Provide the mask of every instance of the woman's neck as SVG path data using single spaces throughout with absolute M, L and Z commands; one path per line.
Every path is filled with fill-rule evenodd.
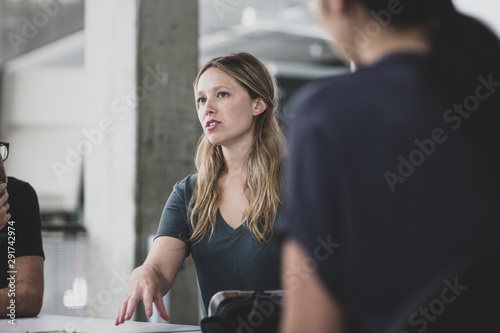
M 230 149 L 222 146 L 222 148 L 227 169 L 227 174 L 230 176 L 243 176 L 247 174 L 247 170 L 246 166 L 248 161 L 248 149 Z
M 368 46 L 360 51 L 354 61 L 358 65 L 365 66 L 369 66 L 377 62 L 388 55 L 397 52 L 409 52 L 426 53 L 430 52 L 430 43 L 424 30 L 420 28 L 401 30 L 384 28 L 378 36 L 373 39 Z

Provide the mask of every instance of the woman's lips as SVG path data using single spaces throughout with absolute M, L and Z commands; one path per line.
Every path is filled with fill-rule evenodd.
M 211 131 L 215 129 L 220 123 L 220 122 L 213 120 L 211 120 L 207 122 L 207 127 L 206 127 L 208 131 Z

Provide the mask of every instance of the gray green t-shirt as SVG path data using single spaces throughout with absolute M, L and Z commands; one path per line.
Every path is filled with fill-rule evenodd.
M 259 243 L 247 228 L 245 223 L 234 230 L 227 224 L 218 210 L 215 228 L 213 235 L 208 234 L 199 242 L 195 244 L 188 244 L 190 253 L 192 254 L 196 269 L 203 301 L 206 311 L 212 296 L 220 290 L 271 290 L 280 289 L 280 245 L 278 240 L 275 236 L 269 243 Z M 190 175 L 181 181 L 176 183 L 163 211 L 156 236 L 170 236 L 186 241 L 193 233 L 188 207 L 196 180 L 196 175 Z

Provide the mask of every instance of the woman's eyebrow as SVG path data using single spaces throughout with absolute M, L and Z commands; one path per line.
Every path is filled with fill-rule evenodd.
M 229 86 L 221 85 L 213 87 L 212 86 L 211 90 L 228 89 L 231 89 Z
M 220 85 L 218 86 L 211 87 L 207 90 L 212 91 L 216 91 L 222 89 L 226 89 L 230 90 L 231 88 L 227 86 L 223 85 Z M 198 95 L 198 94 L 202 94 L 206 92 L 203 90 L 199 90 L 195 93 Z

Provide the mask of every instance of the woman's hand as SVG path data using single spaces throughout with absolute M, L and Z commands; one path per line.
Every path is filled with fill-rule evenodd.
M 163 303 L 162 297 L 169 291 L 176 276 L 182 265 L 184 259 L 188 253 L 188 248 L 186 243 L 176 238 L 166 236 L 162 236 L 155 239 L 144 264 L 133 271 L 127 289 L 124 299 L 119 310 L 115 325 L 121 324 L 131 319 L 139 301 L 143 300 L 146 316 L 150 318 L 153 312 L 152 304 L 154 303 L 161 318 L 166 321 L 170 320 Z
M 153 312 L 152 305 L 154 303 L 159 314 L 162 319 L 169 322 L 170 318 L 165 309 L 162 297 L 163 297 L 161 289 L 162 283 L 161 275 L 156 272 L 153 267 L 144 265 L 135 269 L 132 273 L 123 302 L 120 307 L 115 326 L 123 323 L 131 318 L 140 300 L 143 300 L 145 311 L 147 317 L 151 317 Z

